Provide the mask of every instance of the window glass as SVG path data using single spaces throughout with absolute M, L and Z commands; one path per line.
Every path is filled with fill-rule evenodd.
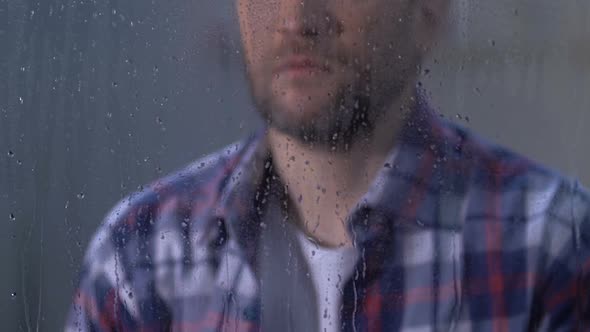
M 83 261 L 92 239 L 103 241 L 97 231 L 114 204 L 131 194 L 146 192 L 159 179 L 200 158 L 220 149 L 259 131 L 267 122 L 258 115 L 246 69 L 238 15 L 249 16 L 261 37 L 254 36 L 252 49 L 264 56 L 264 38 L 275 28 L 264 25 L 280 10 L 280 0 L 247 0 L 259 5 L 237 7 L 235 1 L 179 1 L 8 0 L 0 3 L 0 174 L 0 208 L 3 230 L 0 241 L 0 255 L 5 265 L 0 278 L 0 319 L 4 331 L 38 330 L 55 331 L 63 329 L 80 283 L 80 276 L 93 268 Z M 587 0 L 553 1 L 494 1 L 452 0 L 443 28 L 423 62 L 416 83 L 439 119 L 447 120 L 562 174 L 581 187 L 590 185 L 590 154 L 587 147 L 590 119 L 590 47 L 590 4 Z M 324 0 L 334 6 L 364 6 L 363 10 L 381 1 Z M 190 245 L 190 239 L 163 232 L 156 239 Z M 324 16 L 309 14 L 304 24 L 325 26 Z M 174 314 L 164 310 L 153 319 L 174 320 Z M 143 246 L 146 262 L 158 259 Z M 381 47 L 376 53 L 388 46 L 369 42 L 365 47 Z M 364 27 L 379 21 L 367 16 Z M 311 26 L 307 34 L 325 33 Z M 318 202 L 324 185 L 317 182 Z M 318 43 L 311 50 L 323 50 L 326 44 Z M 196 168 L 208 166 L 210 161 L 197 162 Z M 304 201 L 309 198 L 293 196 L 292 201 Z M 130 302 L 135 293 L 124 291 Z M 191 185 L 204 185 L 201 177 Z M 122 239 L 112 238 L 117 247 Z M 155 222 L 147 216 L 142 222 Z

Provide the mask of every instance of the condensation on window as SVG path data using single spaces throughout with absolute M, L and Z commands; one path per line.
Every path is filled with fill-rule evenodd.
M 1 235 L 0 254 L 5 264 L 0 281 L 0 323 L 5 331 L 55 331 L 63 329 L 87 246 L 104 216 L 118 200 L 182 166 L 253 132 L 262 123 L 255 114 L 246 77 L 238 24 L 233 1 L 179 1 L 8 0 L 0 3 L 0 207 Z M 586 0 L 554 1 L 494 1 L 454 0 L 446 33 L 424 64 L 419 80 L 441 116 L 590 185 L 590 157 L 587 146 L 590 117 L 590 3 Z

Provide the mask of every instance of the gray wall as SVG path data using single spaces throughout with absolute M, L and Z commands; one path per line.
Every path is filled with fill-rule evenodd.
M 246 134 L 257 125 L 242 72 L 232 1 L 138 1 L 8 0 L 0 3 L 0 223 L 0 261 L 4 263 L 0 280 L 0 322 L 3 330 L 60 330 L 86 244 L 104 214 L 119 198 L 149 181 Z M 456 0 L 448 35 L 426 66 L 431 72 L 422 78 L 440 112 L 477 132 L 590 184 L 590 158 L 587 147 L 590 99 L 589 4 L 587 0 L 550 1 L 502 0 L 490 1 Z

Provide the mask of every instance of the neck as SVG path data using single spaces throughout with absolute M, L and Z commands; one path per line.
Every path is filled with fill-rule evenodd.
M 371 135 L 358 140 L 347 149 L 333 151 L 322 146 L 315 145 L 298 140 L 273 128 L 269 130 L 268 139 L 276 171 L 287 186 L 290 197 L 295 207 L 293 213 L 297 214 L 301 229 L 309 236 L 324 246 L 332 246 L 352 245 L 352 240 L 348 231 L 347 222 L 348 216 L 362 197 L 366 193 L 384 162 L 397 142 L 397 138 L 403 122 L 405 112 L 400 109 L 412 109 L 414 102 L 414 94 L 403 94 L 377 122 Z

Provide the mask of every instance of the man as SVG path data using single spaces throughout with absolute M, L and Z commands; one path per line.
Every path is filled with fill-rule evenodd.
M 67 327 L 71 331 L 256 331 L 590 331 L 590 198 L 586 191 L 536 164 L 485 142 L 435 116 L 416 86 L 421 60 L 431 47 L 447 15 L 448 0 L 237 0 L 237 9 L 252 95 L 268 126 L 256 134 L 155 183 L 146 190 L 129 196 L 113 209 L 90 245 Z

